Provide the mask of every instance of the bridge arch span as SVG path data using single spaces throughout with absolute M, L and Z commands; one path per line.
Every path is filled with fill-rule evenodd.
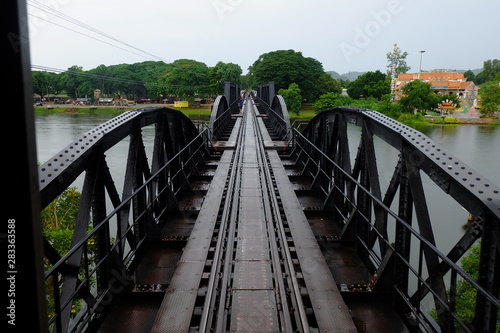
M 146 107 L 146 108 L 128 111 L 100 125 L 84 134 L 39 167 L 39 179 L 42 207 L 44 207 L 60 194 L 97 159 L 101 158 L 104 153 L 119 142 L 130 136 L 135 137 L 138 142 L 142 141 L 141 128 L 154 124 L 156 125 L 154 156 L 149 172 L 156 172 L 160 161 L 166 162 L 200 134 L 189 118 L 176 110 L 163 107 Z M 138 156 L 128 155 L 128 163 L 139 163 Z M 133 149 L 141 150 L 140 146 Z
M 399 151 L 409 150 L 411 162 L 416 168 L 424 172 L 444 191 L 460 203 L 464 208 L 475 216 L 482 214 L 486 208 L 496 219 L 500 219 L 500 195 L 499 188 L 460 160 L 446 152 L 443 148 L 421 132 L 399 122 L 376 111 L 366 109 L 350 107 L 342 107 L 322 112 L 315 117 L 303 131 L 303 135 L 324 152 L 335 151 L 335 145 L 339 145 L 339 138 L 343 136 L 341 123 L 355 125 L 362 128 L 362 135 L 378 137 Z
M 434 324 L 419 307 L 425 298 L 433 300 L 433 305 L 437 310 L 438 324 L 442 331 L 455 332 L 454 323 L 461 323 L 455 312 L 455 298 L 447 296 L 456 292 L 457 277 L 477 291 L 474 326 L 480 330 L 495 331 L 497 314 L 500 307 L 499 295 L 500 285 L 500 188 L 445 150 L 425 135 L 378 112 L 366 109 L 350 107 L 340 107 L 322 112 L 311 120 L 302 133 L 295 130 L 295 148 L 292 156 L 302 168 L 302 175 L 309 177 L 313 188 L 321 195 L 323 209 L 331 211 L 341 230 L 338 241 L 353 242 L 360 256 L 371 270 L 374 277 L 369 287 L 392 293 L 395 304 L 402 314 L 410 312 L 431 328 Z M 423 178 L 424 173 L 440 189 L 471 214 L 469 227 L 450 249 L 445 249 L 436 240 L 435 233 L 441 226 L 438 220 L 433 219 L 425 193 Z M 398 157 L 393 169 L 379 170 L 374 142 L 375 136 L 396 150 Z M 479 280 L 475 279 L 459 267 L 459 261 L 473 244 L 480 241 Z M 357 150 L 353 151 L 348 144 L 351 139 L 346 128 L 351 125 L 360 127 Z M 385 190 L 381 184 L 381 172 L 392 172 Z
M 39 184 L 42 209 L 72 184 L 81 174 L 84 178 L 79 207 L 72 238 L 72 248 L 66 254 L 59 254 L 50 242 L 44 238 L 44 252 L 46 260 L 45 280 L 54 287 L 48 297 L 56 303 L 55 315 L 49 319 L 49 325 L 59 332 L 70 331 L 70 324 L 84 327 L 99 316 L 99 309 L 107 304 L 106 299 L 113 295 L 113 280 L 120 279 L 120 291 L 129 289 L 132 276 L 150 241 L 160 241 L 162 236 L 161 229 L 174 218 L 189 222 L 189 212 L 182 211 L 181 202 L 183 198 L 196 195 L 191 180 L 202 173 L 201 167 L 208 156 L 206 131 L 200 133 L 188 117 L 176 110 L 163 107 L 148 107 L 124 113 L 87 132 L 39 167 Z M 117 176 L 108 166 L 106 154 L 113 146 L 128 139 L 128 155 L 122 157 L 125 171 L 121 195 L 117 186 Z M 151 152 L 145 146 L 143 127 L 155 125 Z M 71 305 L 76 300 L 84 307 L 77 319 L 71 317 Z M 91 291 L 91 280 L 95 281 L 95 285 Z
M 268 123 L 268 128 L 275 140 L 282 140 L 287 141 L 291 140 L 293 136 L 291 128 L 292 128 L 287 107 L 284 98 L 280 95 L 275 95 L 275 89 L 273 81 L 268 83 L 268 84 L 260 86 L 258 90 L 259 94 L 254 97 L 258 104 L 258 107 L 261 113 L 266 115 L 266 119 Z
M 212 107 L 212 111 L 209 122 L 208 129 L 212 140 L 219 140 L 222 136 L 222 135 L 231 119 L 231 115 L 237 112 L 236 100 L 230 105 L 227 99 L 224 95 L 218 95 Z
M 279 130 L 278 136 L 285 140 L 289 140 L 292 138 L 291 125 L 288 110 L 284 98 L 280 95 L 275 95 L 272 100 L 269 116 L 273 127 Z

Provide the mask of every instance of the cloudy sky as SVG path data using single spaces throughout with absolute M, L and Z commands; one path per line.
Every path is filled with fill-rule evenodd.
M 416 73 L 419 69 L 422 54 L 422 69 L 481 69 L 484 60 L 500 58 L 500 1 L 495 0 L 231 0 L 28 0 L 28 7 L 32 65 L 64 69 L 77 65 L 89 70 L 102 64 L 108 65 L 156 60 L 168 62 L 183 58 L 198 60 L 212 67 L 219 61 L 238 63 L 246 74 L 248 68 L 261 54 L 277 50 L 292 49 L 321 62 L 325 70 L 333 70 L 338 72 L 386 70 L 387 56 L 396 41 L 403 52 L 408 51 L 407 62 Z

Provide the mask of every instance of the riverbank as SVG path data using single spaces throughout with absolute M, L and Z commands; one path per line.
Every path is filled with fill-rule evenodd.
M 449 117 L 425 117 L 425 120 L 421 122 L 426 124 L 449 125 L 464 125 L 468 124 L 481 125 L 500 125 L 500 119 L 496 118 L 471 118 Z M 420 123 L 420 121 L 416 122 Z
M 41 107 L 34 107 L 35 114 L 115 114 L 117 115 L 130 110 L 137 109 L 137 107 L 103 107 L 81 106 L 45 106 Z
M 35 114 L 105 114 L 118 115 L 127 111 L 134 110 L 144 107 L 153 106 L 162 106 L 167 107 L 181 111 L 182 113 L 191 118 L 198 116 L 201 118 L 208 118 L 211 113 L 211 107 L 210 105 L 197 108 L 176 108 L 170 105 L 158 104 L 142 104 L 144 105 L 126 106 L 128 107 L 122 106 L 52 106 L 34 107 Z
M 33 107 L 36 114 L 107 114 L 118 115 L 124 112 L 137 109 L 142 107 L 153 106 L 165 106 L 180 111 L 192 119 L 198 118 L 202 120 L 208 120 L 211 113 L 211 105 L 204 105 L 198 108 L 176 108 L 172 105 L 156 104 L 143 104 L 145 105 L 127 106 L 54 106 Z M 472 118 L 450 117 L 425 117 L 421 115 L 402 114 L 395 119 L 407 125 L 423 124 L 436 125 L 464 125 L 468 124 L 483 125 L 491 125 L 500 126 L 500 119 L 496 118 Z M 306 106 L 300 110 L 299 114 L 290 113 L 290 121 L 306 122 L 318 114 L 311 108 Z
M 500 119 L 488 118 L 459 118 L 459 124 L 469 124 L 488 125 L 500 125 Z

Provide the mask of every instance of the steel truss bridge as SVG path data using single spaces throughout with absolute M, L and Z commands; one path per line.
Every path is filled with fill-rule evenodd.
M 320 112 L 301 133 L 291 127 L 285 103 L 271 82 L 246 100 L 241 114 L 236 106 L 240 93 L 237 87 L 227 83 L 225 95 L 217 97 L 208 126 L 200 132 L 183 113 L 164 107 L 147 107 L 125 113 L 84 134 L 38 168 L 42 209 L 78 179 L 83 178 L 82 194 L 70 251 L 60 254 L 44 239 L 45 281 L 53 308 L 47 325 L 55 332 L 464 332 L 495 332 L 498 318 L 500 275 L 499 250 L 500 201 L 499 188 L 444 150 L 426 136 L 375 111 L 346 107 Z M 428 209 L 423 175 L 473 216 L 467 229 L 450 250 L 443 252 L 433 236 L 439 225 Z M 468 323 L 456 313 L 456 305 L 464 284 L 475 293 L 474 321 Z M 480 242 L 480 261 L 477 280 L 462 270 L 458 262 L 476 242 Z M 128 156 L 123 156 L 124 176 L 116 175 L 105 156 L 118 143 L 128 145 Z M 396 163 L 391 170 L 379 170 L 375 141 L 393 149 Z M 390 173 L 388 184 L 383 186 L 381 172 Z
M 4 316 L 10 332 L 28 324 L 28 330 L 39 332 L 401 332 L 495 332 L 498 320 L 500 272 L 499 254 L 500 202 L 499 188 L 438 146 L 423 134 L 371 110 L 339 108 L 319 113 L 302 132 L 291 128 L 283 99 L 276 95 L 272 83 L 261 87 L 239 115 L 235 102 L 240 93 L 236 87 L 227 84 L 225 94 L 217 99 L 208 128 L 200 132 L 182 113 L 166 108 L 146 108 L 124 113 L 83 135 L 37 169 L 32 102 L 32 88 L 26 3 L 21 0 L 6 0 L 4 9 L 8 14 L 2 22 L 3 52 L 9 82 L 4 109 L 8 111 L 4 150 L 11 184 L 6 187 L 4 230 L 0 235 L 8 261 Z M 40 211 L 77 180 L 83 183 L 71 249 L 60 254 L 41 234 Z M 429 208 L 428 187 L 432 186 L 472 214 L 469 228 L 446 249 L 435 239 L 441 224 Z M 470 247 L 480 243 L 480 257 L 477 276 L 470 276 L 458 265 Z M 476 302 L 468 306 L 474 319 L 462 319 L 456 308 L 466 285 Z M 380 170 L 376 149 L 380 144 L 396 154 L 392 167 Z M 129 147 L 127 156 L 122 156 L 124 171 L 118 172 L 108 157 L 119 144 Z

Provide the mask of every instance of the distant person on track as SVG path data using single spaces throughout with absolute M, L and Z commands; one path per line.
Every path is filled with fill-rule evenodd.
M 240 97 L 240 100 L 238 102 L 239 111 L 241 114 L 242 110 L 244 101 L 243 98 Z

